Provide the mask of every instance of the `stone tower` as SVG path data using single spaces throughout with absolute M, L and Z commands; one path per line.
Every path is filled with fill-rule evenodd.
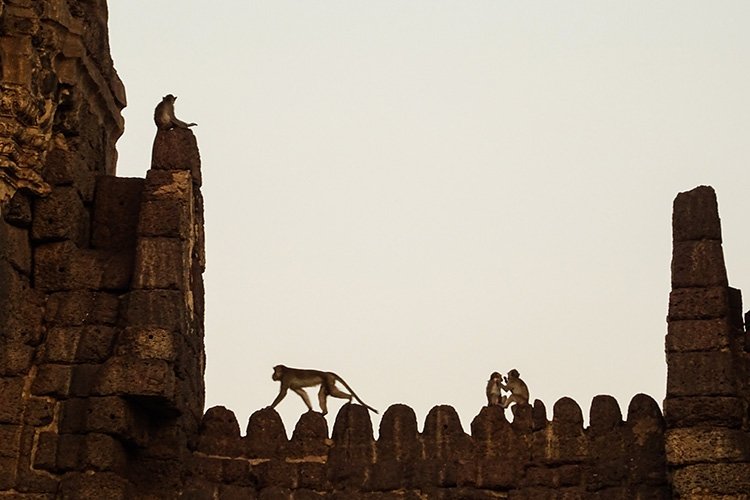
M 0 302 L 4 305 L 0 310 L 0 496 L 88 498 L 127 498 L 137 491 L 143 494 L 180 490 L 190 437 L 196 434 L 203 411 L 203 219 L 199 153 L 191 131 L 160 131 L 155 138 L 151 168 L 144 179 L 115 178 L 115 143 L 123 129 L 124 90 L 109 56 L 105 0 L 8 0 L 0 3 Z

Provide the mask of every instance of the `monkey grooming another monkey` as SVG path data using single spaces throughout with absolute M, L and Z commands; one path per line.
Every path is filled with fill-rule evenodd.
M 501 374 L 497 372 L 493 372 L 488 380 L 486 388 L 486 394 L 488 402 L 488 406 L 496 406 L 501 405 L 505 402 L 505 397 L 501 395 L 502 378 Z
M 528 404 L 529 398 L 529 392 L 526 383 L 520 378 L 520 374 L 516 369 L 512 369 L 508 374 L 506 380 L 506 384 L 501 384 L 502 389 L 511 392 L 511 395 L 507 397 L 503 405 L 504 409 L 508 407 L 513 403 L 520 404 Z
M 301 397 L 310 411 L 314 411 L 307 394 L 302 388 L 310 387 L 320 384 L 318 396 L 320 407 L 323 415 L 327 415 L 327 396 L 332 396 L 337 398 L 346 399 L 350 402 L 354 398 L 364 407 L 377 414 L 377 410 L 364 403 L 341 377 L 332 372 L 325 372 L 317 370 L 290 368 L 283 365 L 275 365 L 272 380 L 281 382 L 279 393 L 270 407 L 275 408 L 277 404 L 281 402 L 290 388 Z M 352 394 L 347 394 L 334 386 L 337 381 L 341 382 Z
M 174 103 L 177 98 L 170 93 L 162 98 L 162 100 L 156 107 L 154 113 L 154 120 L 158 129 L 161 130 L 170 130 L 174 128 L 182 128 L 186 129 L 197 125 L 196 123 L 187 123 L 176 118 L 174 108 Z

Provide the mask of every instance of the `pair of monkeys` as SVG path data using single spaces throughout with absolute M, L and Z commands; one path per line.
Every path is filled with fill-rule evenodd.
M 488 401 L 488 406 L 503 406 L 503 408 L 509 407 L 512 403 L 521 404 L 528 404 L 529 398 L 529 393 L 528 388 L 524 381 L 520 378 L 520 374 L 516 369 L 512 369 L 504 379 L 504 384 L 502 375 L 496 371 L 491 374 L 486 387 L 486 394 Z M 508 396 L 501 395 L 503 390 L 512 393 Z

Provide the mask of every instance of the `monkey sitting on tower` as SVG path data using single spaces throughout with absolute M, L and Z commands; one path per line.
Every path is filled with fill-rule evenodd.
M 170 130 L 174 128 L 181 128 L 186 129 L 198 125 L 195 123 L 187 123 L 176 118 L 174 108 L 174 103 L 177 98 L 170 93 L 162 98 L 162 101 L 156 106 L 154 114 L 154 120 L 158 130 Z

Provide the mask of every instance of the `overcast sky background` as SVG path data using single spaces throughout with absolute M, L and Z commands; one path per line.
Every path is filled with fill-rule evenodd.
M 394 403 L 406 403 L 416 411 L 420 429 L 429 410 L 440 403 L 454 405 L 466 430 L 485 402 L 484 387 L 490 372 L 517 369 L 551 416 L 554 403 L 564 395 L 575 398 L 587 419 L 591 400 L 597 394 L 613 394 L 625 415 L 632 396 L 641 392 L 663 401 L 666 381 L 664 346 L 671 252 L 671 206 L 676 193 L 707 183 L 717 189 L 730 285 L 741 288 L 750 281 L 750 237 L 746 223 L 750 205 L 750 1 L 619 1 L 391 0 L 287 1 L 110 0 L 110 40 L 114 62 L 128 93 L 125 134 L 119 141 L 118 176 L 145 176 L 155 133 L 153 108 L 167 92 L 177 95 L 177 117 L 193 122 L 202 159 L 206 223 L 206 408 L 221 404 L 235 411 L 244 432 L 249 414 L 271 403 L 279 388 L 269 377 L 275 364 L 335 371 L 366 401 L 383 412 Z M 291 391 L 278 408 L 290 433 L 305 406 Z M 330 427 L 342 403 L 331 399 Z

